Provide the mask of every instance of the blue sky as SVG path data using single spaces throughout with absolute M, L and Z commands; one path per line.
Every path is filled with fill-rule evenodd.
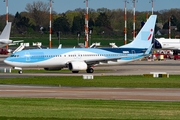
M 52 0 L 54 1 L 53 6 L 54 11 L 55 11 L 58 13 L 66 12 L 68 10 L 73 10 L 77 8 L 86 8 L 86 4 L 83 1 L 85 0 Z M 104 7 L 110 9 L 117 9 L 119 8 L 124 9 L 124 0 L 89 0 L 89 8 L 91 8 L 95 9 Z M 157 11 L 167 9 L 176 8 L 180 8 L 180 0 L 154 0 L 154 11 Z M 25 11 L 26 4 L 29 3 L 33 3 L 33 1 L 38 1 L 36 0 L 8 0 L 9 12 L 11 14 L 16 15 L 14 14 L 18 11 L 19 12 Z M 136 0 L 136 10 L 139 11 L 151 11 L 152 9 L 152 4 L 149 2 L 153 0 Z M 6 12 L 6 6 L 5 2 L 2 2 L 5 0 L 0 0 L 0 15 L 5 14 Z M 128 0 L 129 2 L 127 5 L 127 9 L 133 9 L 133 7 L 132 0 Z M 47 3 L 50 1 L 48 0 L 39 0 Z

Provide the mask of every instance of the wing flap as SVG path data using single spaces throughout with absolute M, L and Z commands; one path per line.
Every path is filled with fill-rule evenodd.
M 116 62 L 122 58 L 123 57 L 120 58 L 119 56 L 118 58 L 114 58 L 100 59 L 88 60 L 84 61 L 89 65 L 99 64 L 102 63 L 108 63 L 110 61 L 112 62 Z M 127 57 L 127 56 L 126 55 L 126 57 Z

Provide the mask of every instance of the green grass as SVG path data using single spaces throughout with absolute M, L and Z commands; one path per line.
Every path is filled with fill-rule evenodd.
M 60 119 L 67 120 L 104 120 L 127 119 L 180 119 L 180 102 L 159 102 L 151 101 L 153 102 L 143 101 L 132 101 L 110 100 L 106 100 L 74 99 L 69 99 L 47 98 L 0 98 L 0 120 L 56 120 Z M 179 75 L 171 75 L 170 78 L 160 78 L 144 77 L 140 75 L 133 76 L 94 76 L 94 80 L 83 80 L 82 76 L 71 76 L 37 77 L 15 78 L 0 78 L 0 84 L 22 84 L 45 85 L 50 85 L 59 86 L 57 85 L 66 86 L 77 86 L 84 87 L 82 86 L 95 87 L 115 87 L 142 88 L 180 88 L 180 84 Z
M 54 76 L 40 77 L 12 78 L 1 78 L 0 80 L 0 84 L 23 84 L 42 85 L 67 86 L 89 87 L 114 87 L 133 88 L 180 88 L 180 79 L 179 81 L 180 76 L 178 75 L 171 75 L 170 78 L 158 78 L 148 77 L 144 77 L 140 75 L 136 75 L 138 76 L 94 76 L 94 79 L 90 80 L 84 80 L 82 76 Z
M 91 119 L 98 120 L 107 119 L 105 120 L 120 119 L 180 119 L 180 103 L 178 102 L 149 102 L 127 101 L 105 100 L 81 100 L 57 99 L 53 98 L 48 99 L 34 98 L 0 98 L 0 119 L 3 120 L 14 120 L 18 119 L 23 120 L 31 119 L 36 120 L 45 120 L 43 119 L 52 120 L 61 119 L 70 120 Z

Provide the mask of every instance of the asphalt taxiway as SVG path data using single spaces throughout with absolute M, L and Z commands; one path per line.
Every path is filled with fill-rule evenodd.
M 104 66 L 98 67 L 98 66 L 94 68 L 94 73 L 91 74 L 95 76 L 108 75 L 139 75 L 148 74 L 151 72 L 165 72 L 168 74 L 176 75 L 180 74 L 180 60 L 166 60 L 162 61 L 137 61 L 131 62 L 127 64 L 114 66 Z M 80 76 L 88 74 L 84 71 L 80 71 L 80 72 L 75 74 L 70 72 L 70 71 L 65 72 L 57 71 L 50 72 L 32 73 L 25 73 L 21 74 L 15 73 L 0 73 L 0 78 L 5 77 L 16 77 L 39 76 Z M 10 66 L 5 65 L 1 59 L 0 61 L 0 68 L 10 68 Z
M 180 101 L 180 89 L 176 88 L 120 88 L 101 88 L 79 87 L 57 87 L 39 86 L 35 86 L 13 85 L 0 85 L 0 97 L 20 97 L 43 98 L 48 98 L 81 99 L 95 99 L 118 100 L 127 100 L 150 101 Z M 165 72 L 171 75 L 172 74 L 180 74 L 180 61 L 178 60 L 165 60 L 163 61 L 135 61 L 124 65 L 114 66 L 97 67 L 96 66 L 95 71 L 92 75 L 96 76 L 109 75 L 137 75 L 148 74 L 151 72 Z M 0 73 L 0 79 L 3 78 L 24 77 L 37 76 L 74 76 L 74 75 L 78 76 L 82 76 L 88 74 L 84 71 L 79 71 L 81 72 L 77 74 L 73 74 L 70 72 L 65 73 L 59 72 L 57 72 L 53 71 L 55 72 L 43 73 L 25 73 L 21 74 L 15 73 Z M 6 65 L 3 62 L 3 58 L 0 57 L 0 66 L 1 68 L 6 67 L 6 68 L 11 67 Z
M 0 97 L 14 97 L 33 98 L 54 98 L 73 99 L 92 99 L 111 100 L 128 100 L 147 101 L 180 101 L 180 89 L 164 88 L 108 88 L 80 87 L 56 87 L 30 86 L 10 85 L 0 85 Z

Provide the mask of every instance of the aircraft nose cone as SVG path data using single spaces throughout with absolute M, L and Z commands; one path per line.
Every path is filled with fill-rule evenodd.
M 7 64 L 9 62 L 7 60 L 3 60 L 5 61 L 3 62 Z
M 12 65 L 10 64 L 11 62 L 5 59 L 4 62 L 5 63 L 9 65 Z

